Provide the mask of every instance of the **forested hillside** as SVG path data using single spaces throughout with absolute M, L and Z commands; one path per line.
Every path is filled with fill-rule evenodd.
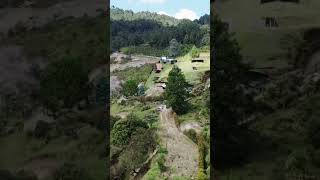
M 208 15 L 204 15 L 198 20 L 193 21 L 187 20 L 178 20 L 172 17 L 148 12 L 141 12 L 135 13 L 131 11 L 123 10 L 114 7 L 111 11 L 111 40 L 112 50 L 115 51 L 119 50 L 124 47 L 141 46 L 147 46 L 151 49 L 156 49 L 165 50 L 169 46 L 169 42 L 173 39 L 175 39 L 185 48 L 190 48 L 190 45 L 196 45 L 197 47 L 208 46 L 210 39 L 209 34 Z
M 210 41 L 209 16 L 205 15 L 194 21 L 186 20 L 180 20 L 167 16 L 149 12 L 141 12 L 135 13 L 130 10 L 122 10 L 114 7 L 111 11 L 111 41 L 112 51 L 120 51 L 111 53 L 111 81 L 109 85 L 113 86 L 111 100 L 111 155 L 111 179 L 141 179 L 145 180 L 160 179 L 174 179 L 178 180 L 197 179 L 201 180 L 210 179 L 210 133 L 209 122 L 210 116 L 209 112 L 210 56 L 209 51 Z M 159 61 L 159 56 L 169 56 L 176 59 L 170 62 Z M 195 58 L 203 59 L 201 62 L 191 62 Z

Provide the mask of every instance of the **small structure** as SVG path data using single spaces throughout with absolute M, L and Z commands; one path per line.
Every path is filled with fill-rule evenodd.
M 156 73 L 160 73 L 162 69 L 162 64 L 158 63 L 156 64 L 155 65 L 155 71 Z
M 160 58 L 160 62 L 165 63 L 167 62 L 167 57 L 163 56 Z
M 171 58 L 166 60 L 168 61 L 166 62 L 173 64 L 174 64 L 178 61 L 175 59 Z
M 197 70 L 197 67 L 193 66 L 193 68 L 192 66 L 193 70 Z
M 199 62 L 203 63 L 204 61 L 205 60 L 198 58 L 194 58 L 196 59 L 192 59 L 191 62 L 192 63 Z

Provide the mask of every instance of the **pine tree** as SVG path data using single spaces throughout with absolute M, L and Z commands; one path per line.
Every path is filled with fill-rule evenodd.
M 187 87 L 188 85 L 183 74 L 180 69 L 176 66 L 174 66 L 172 70 L 169 73 L 168 77 L 168 81 L 166 89 L 166 100 L 167 98 L 169 104 L 172 108 L 177 114 L 182 114 L 188 111 L 189 105 L 187 101 L 187 99 L 189 95 L 187 91 Z

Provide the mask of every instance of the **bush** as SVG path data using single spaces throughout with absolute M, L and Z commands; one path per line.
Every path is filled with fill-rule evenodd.
M 156 180 L 161 179 L 161 171 L 159 167 L 160 166 L 153 166 L 145 175 L 142 179 L 143 180 Z
M 193 46 L 190 52 L 192 58 L 195 58 L 200 56 L 200 52 L 199 49 L 194 46 Z
M 122 92 L 125 96 L 131 96 L 136 95 L 138 90 L 137 88 L 138 84 L 137 81 L 133 80 L 128 80 L 124 83 L 123 87 Z
M 205 169 L 205 145 L 204 138 L 202 134 L 198 134 L 197 137 L 198 146 L 199 154 L 199 169 Z
M 50 124 L 48 122 L 40 120 L 40 121 L 37 122 L 36 125 L 34 132 L 34 136 L 38 138 L 43 138 L 47 137 L 48 134 L 50 129 Z
M 289 155 L 285 163 L 285 168 L 287 171 L 294 172 L 305 172 L 307 169 L 308 163 L 310 158 L 308 153 L 306 149 L 302 149 L 304 150 L 296 150 Z
M 88 72 L 81 62 L 82 60 L 71 57 L 67 57 L 57 61 L 49 64 L 41 75 L 40 90 L 41 99 L 43 103 L 48 108 L 52 111 L 57 111 L 61 106 L 69 108 L 73 107 L 76 103 L 83 99 L 86 99 L 88 94 L 88 88 L 87 84 L 88 80 Z
M 148 127 L 147 123 L 136 116 L 132 114 L 129 114 L 127 118 L 127 119 L 118 120 L 114 125 L 112 130 L 110 134 L 111 136 L 111 140 L 112 144 L 121 146 L 126 145 L 129 141 L 132 134 L 137 128 L 143 128 L 147 129 Z
M 148 156 L 148 154 L 154 150 L 156 146 L 155 136 L 155 133 L 151 130 L 150 129 L 146 130 L 145 128 L 138 128 L 132 135 L 130 139 L 130 143 L 122 153 L 119 159 L 119 163 L 127 169 L 127 172 L 130 172 L 135 169 L 140 168 L 142 167 L 143 163 L 147 160 Z
M 159 154 L 159 156 L 157 160 L 157 163 L 162 173 L 163 172 L 164 172 L 166 168 L 165 163 L 165 154 Z

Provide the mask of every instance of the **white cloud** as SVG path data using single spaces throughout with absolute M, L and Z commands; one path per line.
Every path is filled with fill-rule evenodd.
M 168 15 L 169 17 L 169 14 L 164 11 L 161 11 L 157 12 L 157 14 L 164 15 Z
M 140 2 L 144 3 L 153 4 L 157 4 L 155 3 L 161 4 L 167 1 L 165 0 L 140 0 Z
M 187 9 L 180 9 L 175 15 L 174 17 L 178 19 L 188 19 L 192 20 L 197 19 L 199 18 L 195 12 L 191 10 Z

